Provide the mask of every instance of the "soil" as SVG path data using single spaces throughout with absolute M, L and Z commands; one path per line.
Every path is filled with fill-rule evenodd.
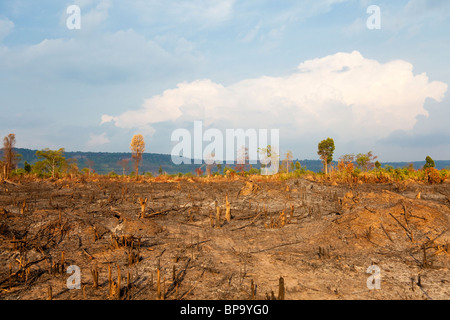
M 159 179 L 137 181 L 121 179 L 55 180 L 3 182 L 0 187 L 0 299 L 28 300 L 45 299 L 63 300 L 150 299 L 218 300 L 283 298 L 287 300 L 318 299 L 348 300 L 367 299 L 399 300 L 450 299 L 450 232 L 450 182 L 434 185 L 403 182 L 386 184 L 340 184 L 315 181 L 311 178 L 280 181 L 235 177 L 214 179 L 196 178 L 175 180 Z M 80 268 L 81 288 L 69 289 L 72 279 L 73 266 Z M 379 285 L 370 270 L 378 271 L 380 279 Z M 225 219 L 229 211 L 231 219 Z

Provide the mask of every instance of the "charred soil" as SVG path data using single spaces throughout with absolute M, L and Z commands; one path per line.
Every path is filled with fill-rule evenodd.
M 339 185 L 302 179 L 272 181 L 261 178 L 156 180 L 94 179 L 87 181 L 72 180 L 3 182 L 0 186 L 0 299 L 34 300 L 39 299 L 73 300 L 84 299 L 177 299 L 194 300 L 286 298 L 290 300 L 313 299 L 448 299 L 450 295 L 450 232 L 450 184 L 373 184 Z M 68 289 L 69 266 L 78 266 L 81 278 L 81 289 Z M 370 289 L 368 268 L 373 265 L 379 267 L 380 289 Z M 279 293 L 280 277 L 284 284 L 283 295 Z

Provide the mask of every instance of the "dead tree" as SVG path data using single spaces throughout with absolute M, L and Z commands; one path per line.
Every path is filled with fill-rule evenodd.
M 15 138 L 15 134 L 9 134 L 8 136 L 4 137 L 3 144 L 3 173 L 4 179 L 8 179 L 10 174 L 12 170 L 16 169 L 17 163 L 17 156 L 15 152 L 14 151 L 14 147 L 16 142 Z

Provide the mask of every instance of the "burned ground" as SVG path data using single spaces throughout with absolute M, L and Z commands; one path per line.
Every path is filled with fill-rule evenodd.
M 4 182 L 0 187 L 0 299 L 124 299 L 264 299 L 278 296 L 280 277 L 285 281 L 284 299 L 447 299 L 450 295 L 449 249 L 450 183 L 431 185 L 412 183 L 338 185 L 303 179 L 272 181 L 261 178 L 156 180 L 138 181 L 101 178 L 88 181 L 73 180 Z M 371 275 L 365 272 L 372 264 L 380 267 L 381 289 L 368 290 L 367 280 Z M 66 272 L 70 265 L 79 266 L 81 273 L 81 289 L 68 289 L 67 279 L 72 275 Z

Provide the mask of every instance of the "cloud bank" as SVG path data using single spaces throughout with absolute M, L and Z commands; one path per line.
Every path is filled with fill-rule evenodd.
M 112 122 L 119 128 L 148 128 L 157 123 L 172 122 L 176 125 L 202 119 L 206 125 L 213 125 L 217 128 L 272 128 L 289 129 L 291 135 L 309 135 L 331 130 L 343 141 L 379 140 L 398 130 L 410 130 L 415 126 L 417 116 L 429 116 L 424 106 L 426 99 L 442 100 L 447 92 L 448 85 L 442 82 L 430 81 L 425 73 L 415 75 L 411 64 L 402 60 L 397 60 L 383 63 L 363 57 L 357 50 L 350 53 L 338 53 L 324 57 L 302 62 L 294 73 L 284 77 L 271 77 L 267 76 L 243 80 L 228 86 L 217 83 L 209 79 L 181 83 L 175 88 L 167 90 L 146 100 L 139 109 L 127 111 L 117 116 L 102 115 L 102 123 Z

